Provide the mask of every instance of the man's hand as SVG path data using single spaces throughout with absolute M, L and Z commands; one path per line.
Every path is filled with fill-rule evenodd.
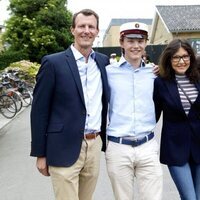
M 38 157 L 36 162 L 36 166 L 40 173 L 41 173 L 45 176 L 50 176 L 49 172 L 48 171 L 48 167 L 46 161 L 46 157 Z

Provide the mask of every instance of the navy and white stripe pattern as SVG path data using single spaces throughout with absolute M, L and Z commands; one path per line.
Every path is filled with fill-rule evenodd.
M 196 99 L 198 95 L 198 91 L 194 84 L 190 83 L 189 79 L 184 75 L 176 75 L 176 80 L 178 83 L 182 88 L 187 95 L 191 101 L 193 103 Z M 186 114 L 188 115 L 189 111 L 191 106 L 190 103 L 187 98 L 179 86 L 178 89 L 179 93 L 183 108 L 184 109 Z

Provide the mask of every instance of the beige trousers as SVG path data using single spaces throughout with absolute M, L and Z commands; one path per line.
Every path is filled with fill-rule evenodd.
M 115 197 L 116 200 L 134 200 L 134 178 L 136 177 L 137 186 L 138 190 L 138 196 L 137 194 L 139 200 L 162 200 L 163 178 L 162 168 L 159 161 L 158 152 L 158 145 L 155 139 L 153 139 L 137 147 L 133 147 L 129 145 L 125 145 L 109 141 L 108 146 L 106 152 L 106 159 L 108 174 L 111 181 L 112 186 Z
M 56 167 L 50 166 L 49 171 L 50 173 L 56 200 L 91 200 L 94 192 L 98 177 L 99 173 L 100 160 L 102 144 L 102 141 L 100 135 L 95 139 L 87 140 L 85 139 L 83 140 L 80 154 L 78 159 L 72 166 L 68 167 Z

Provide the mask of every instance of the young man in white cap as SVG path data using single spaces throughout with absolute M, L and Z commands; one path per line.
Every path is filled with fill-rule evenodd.
M 159 161 L 158 150 L 158 145 L 155 139 L 153 130 L 156 124 L 154 105 L 152 97 L 153 91 L 153 83 L 156 76 L 154 75 L 152 65 L 146 63 L 142 60 L 142 56 L 145 50 L 148 38 L 148 27 L 146 24 L 135 22 L 124 23 L 120 28 L 120 43 L 122 50 L 122 56 L 118 63 L 111 64 L 107 66 L 107 72 L 109 84 L 111 91 L 111 95 L 109 109 L 109 125 L 107 129 L 108 140 L 108 144 L 106 152 L 106 159 L 108 172 L 116 200 L 132 200 L 134 195 L 134 178 L 136 177 L 138 185 L 139 198 L 143 200 L 162 200 L 163 175 L 161 165 Z

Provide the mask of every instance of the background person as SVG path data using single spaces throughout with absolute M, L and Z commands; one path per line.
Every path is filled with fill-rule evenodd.
M 37 168 L 45 176 L 51 175 L 56 200 L 91 200 L 96 184 L 99 172 L 101 149 L 103 140 L 103 147 L 105 150 L 105 136 L 107 109 L 109 95 L 109 91 L 106 73 L 105 66 L 109 64 L 109 58 L 102 54 L 93 51 L 92 48 L 93 43 L 99 31 L 99 17 L 95 12 L 89 9 L 85 9 L 73 15 L 71 31 L 74 37 L 74 43 L 65 51 L 46 56 L 43 58 L 41 66 L 37 76 L 37 82 L 34 90 L 31 114 L 31 134 L 32 138 L 31 155 L 37 157 Z
M 110 63 L 114 63 L 117 62 L 117 58 L 116 55 L 117 57 L 116 53 L 112 53 L 110 56 Z
M 156 116 L 157 121 L 159 120 L 161 112 L 163 112 L 163 121 L 160 152 L 160 161 L 168 166 L 169 170 L 178 190 L 182 200 L 200 200 L 200 97 L 199 93 L 200 89 L 200 75 L 198 71 L 195 55 L 191 45 L 186 40 L 176 39 L 169 43 L 165 50 L 163 52 L 159 63 L 160 71 L 160 77 L 156 78 L 154 86 L 154 95 L 153 95 L 155 104 Z
M 147 44 L 148 34 L 148 27 L 146 24 L 135 22 L 128 22 L 120 26 L 120 44 L 123 54 L 118 63 L 112 64 L 106 67 L 109 85 L 111 92 L 111 96 L 109 104 L 109 125 L 107 129 L 108 140 L 108 144 L 106 152 L 106 160 L 108 173 L 112 186 L 116 200 L 132 200 L 134 195 L 134 178 L 136 177 L 138 185 L 139 195 L 140 199 L 147 200 L 162 200 L 162 186 L 163 182 L 162 175 L 162 169 L 159 161 L 158 150 L 158 145 L 155 139 L 153 130 L 156 124 L 154 105 L 152 96 L 153 92 L 153 85 L 155 77 L 156 77 L 153 72 L 153 65 L 146 63 L 141 59 Z

